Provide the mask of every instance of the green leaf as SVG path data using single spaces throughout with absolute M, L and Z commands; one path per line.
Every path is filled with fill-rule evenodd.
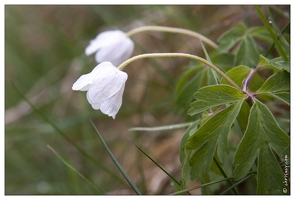
M 251 70 L 250 68 L 244 65 L 240 65 L 242 66 L 238 66 L 234 68 L 233 68 L 226 73 L 227 76 L 232 80 L 239 86 L 242 87 L 243 80 L 247 77 Z M 221 84 L 229 84 L 229 82 L 223 78 L 221 80 Z
M 187 144 L 187 139 L 196 131 L 199 125 L 199 120 L 195 122 L 190 126 L 188 127 L 183 136 L 180 145 L 180 152 L 179 150 L 180 161 L 182 165 L 181 174 L 181 184 L 182 188 L 186 188 L 186 182 L 189 178 L 190 170 L 191 172 L 191 167 L 189 164 L 189 160 L 191 156 L 192 151 L 185 148 L 186 142 Z
M 240 101 L 236 104 L 230 105 L 230 106 L 220 111 L 208 120 L 195 132 L 188 138 L 187 143 L 185 147 L 189 150 L 196 150 L 192 156 L 190 160 L 190 164 L 193 168 L 192 172 L 199 176 L 202 172 L 207 173 L 211 165 L 214 154 L 217 147 L 217 153 L 218 159 L 222 161 L 224 157 L 224 154 L 228 152 L 228 142 L 227 138 L 231 127 L 238 114 L 241 107 L 243 101 Z
M 259 59 L 258 67 L 264 68 L 273 69 L 277 70 L 278 68 L 270 64 L 271 60 L 270 62 L 270 59 L 267 58 L 262 55 L 260 55 L 260 61 Z
M 174 94 L 173 102 L 174 104 L 174 112 L 178 114 L 188 109 L 190 104 L 193 100 L 193 94 L 200 88 L 205 75 L 206 69 L 203 68 L 203 66 L 198 66 L 191 68 L 188 70 L 178 79 L 176 87 Z
M 258 66 L 258 67 L 271 69 L 278 70 L 284 69 L 289 72 L 290 72 L 290 62 L 288 61 L 284 61 L 281 56 L 271 60 L 261 55 L 260 56 L 260 60 Z
M 234 55 L 227 53 L 218 53 L 220 54 L 213 55 L 212 58 L 212 62 L 215 66 L 219 66 L 218 67 L 226 70 L 224 71 L 228 71 L 225 69 L 230 69 L 234 67 Z
M 280 92 L 272 94 L 274 96 L 281 100 L 290 105 L 290 93 L 286 92 Z
M 236 181 L 244 177 L 249 171 L 258 156 L 258 181 L 257 192 L 265 194 L 279 194 L 282 190 L 284 177 L 276 159 L 272 154 L 272 150 L 279 154 L 290 144 L 290 138 L 278 125 L 273 115 L 265 105 L 256 99 L 250 111 L 248 126 L 235 154 L 234 163 L 235 168 L 234 171 L 234 177 Z M 270 177 L 275 181 L 270 181 Z
M 242 23 L 238 23 L 234 28 L 226 32 L 218 39 L 219 45 L 218 49 L 219 51 L 224 53 L 229 51 L 237 42 L 239 42 L 247 30 L 247 27 Z
M 235 59 L 235 66 L 240 65 L 245 65 L 251 67 L 253 67 L 257 65 L 259 61 L 259 55 L 260 55 L 253 38 L 251 35 L 248 35 L 244 36 L 242 41 L 237 52 Z
M 235 88 L 231 86 L 223 84 L 219 84 L 221 85 L 207 86 L 201 88 L 198 92 L 194 94 L 194 97 L 198 100 L 191 104 L 191 107 L 188 112 L 189 115 L 194 115 L 206 110 L 215 106 L 217 106 L 238 101 L 246 97 L 247 96 Z
M 286 90 L 290 90 L 290 73 L 284 70 L 283 70 L 274 74 L 268 78 L 262 86 L 258 89 L 257 93 L 270 93 L 282 91 Z
M 250 111 L 250 107 L 249 105 L 245 100 L 241 107 L 239 114 L 237 118 L 237 123 L 238 121 L 239 126 L 242 130 L 239 135 L 239 136 L 243 137 L 242 136 L 247 127 L 249 113 Z M 236 128 L 238 128 L 237 126 Z
M 251 28 L 248 30 L 250 35 L 254 38 L 260 39 L 266 41 L 270 43 L 274 42 L 273 41 L 269 33 L 266 29 L 265 27 L 254 27 L 252 28 Z
M 282 59 L 284 58 L 280 57 L 277 57 L 277 58 L 270 60 L 270 64 L 274 66 L 279 69 L 284 69 L 289 72 L 290 72 L 290 61 L 286 61 Z
M 238 66 L 230 70 L 225 74 L 236 83 L 237 83 L 238 86 L 242 87 L 242 84 L 244 80 L 248 75 L 251 71 L 252 69 L 246 66 L 243 65 L 239 66 Z M 248 87 L 251 91 L 255 91 L 259 89 L 259 88 L 264 82 L 264 80 L 256 73 L 255 73 L 251 80 L 251 81 Z M 230 84 L 223 78 L 222 77 L 221 82 L 223 84 Z
M 259 160 L 258 158 L 257 181 L 257 194 L 261 194 L 265 195 L 272 194 L 284 194 L 283 190 L 285 186 L 283 183 L 284 179 L 284 176 L 281 168 L 274 154 L 273 153 L 271 148 L 267 145 L 263 145 L 260 149 L 259 153 L 258 154 Z
M 279 92 L 275 93 L 260 93 L 255 96 L 260 100 L 267 101 L 273 101 L 274 98 L 276 98 L 280 100 L 289 105 L 290 105 L 290 93 L 288 92 Z

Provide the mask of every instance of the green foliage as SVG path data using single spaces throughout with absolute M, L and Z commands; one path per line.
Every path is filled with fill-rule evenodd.
M 287 71 L 283 70 L 274 74 L 266 80 L 264 84 L 256 91 L 259 93 L 273 93 L 286 90 L 290 90 L 290 75 Z
M 194 96 L 197 100 L 191 104 L 191 108 L 188 112 L 189 115 L 194 115 L 213 107 L 221 105 L 238 101 L 246 97 L 246 95 L 239 91 L 235 88 L 231 86 L 227 85 L 215 85 L 213 86 L 207 86 L 200 89 L 199 92 L 195 93 Z
M 277 106 L 276 100 L 269 109 L 265 103 L 278 99 L 284 104 L 290 105 L 290 61 L 285 59 L 288 55 L 281 55 L 268 58 L 260 51 L 264 46 L 256 41 L 260 40 L 270 44 L 274 41 L 269 27 L 260 27 L 248 28 L 244 23 L 238 23 L 237 25 L 223 34 L 219 39 L 219 46 L 212 59 L 214 64 L 220 64 L 221 68 L 226 71 L 226 75 L 241 88 L 241 91 L 231 86 L 229 82 L 221 77 L 220 84 L 203 86 L 197 90 L 193 97 L 197 100 L 190 104 L 189 115 L 195 115 L 200 118 L 186 130 L 181 142 L 180 157 L 182 165 L 182 179 L 184 183 L 189 179 L 193 180 L 200 177 L 201 181 L 209 182 L 208 173 L 218 173 L 212 164 L 215 158 L 222 164 L 230 152 L 234 153 L 232 174 L 236 183 L 229 186 L 225 193 L 239 184 L 246 181 L 245 177 L 251 173 L 255 173 L 257 187 L 256 194 L 286 194 L 289 189 L 284 183 L 286 175 L 279 164 L 285 157 L 289 157 L 289 152 L 290 138 L 279 125 L 280 117 L 272 113 L 273 106 Z M 241 137 L 233 148 L 229 148 L 229 135 L 231 131 L 238 134 L 234 137 Z M 288 52 L 279 47 L 279 52 Z M 205 54 L 208 60 L 209 55 Z M 285 50 L 288 45 L 284 45 Z M 222 168 L 218 171 L 222 172 Z
M 226 52 L 234 51 L 235 53 L 234 66 L 240 65 L 244 65 L 252 67 L 257 65 L 257 64 L 259 60 L 259 52 L 258 50 L 255 42 L 253 36 L 255 36 L 259 38 L 263 38 L 267 37 L 261 28 L 250 31 L 248 29 L 243 23 L 238 23 L 234 28 L 228 31 L 221 36 L 218 40 L 220 44 L 218 50 L 223 53 Z
M 177 82 L 176 88 L 174 94 L 174 100 L 173 98 L 174 104 L 174 109 L 176 113 L 181 113 L 185 111 L 189 106 L 193 99 L 193 94 L 195 93 L 196 89 L 198 90 L 201 86 L 205 75 L 207 70 L 202 66 L 198 65 L 197 66 L 193 66 L 182 74 L 179 78 Z
M 234 47 L 242 38 L 247 30 L 247 27 L 242 23 L 238 23 L 235 27 L 226 32 L 218 39 L 219 45 L 218 50 L 221 52 L 226 52 L 230 51 L 230 49 Z
M 237 51 L 237 53 L 235 59 L 235 65 L 244 65 L 252 67 L 257 65 L 259 58 L 259 52 L 254 41 L 253 37 L 249 35 L 246 35 L 242 40 Z
M 262 68 L 278 70 L 284 69 L 289 72 L 290 72 L 290 62 L 288 61 L 283 60 L 283 58 L 281 57 L 279 57 L 272 59 L 265 58 L 264 56 L 260 55 L 260 60 L 258 66 Z
M 284 185 L 281 183 L 284 179 L 284 175 L 272 150 L 273 150 L 280 155 L 290 142 L 289 137 L 278 125 L 274 117 L 266 106 L 256 99 L 255 102 L 250 111 L 248 124 L 244 135 L 237 149 L 234 160 L 235 169 L 234 172 L 234 178 L 238 180 L 244 177 L 249 172 L 256 158 L 258 158 L 257 175 L 257 180 L 258 184 L 257 189 L 257 194 L 282 194 Z
M 187 150 L 196 150 L 193 154 L 191 158 L 189 164 L 193 167 L 194 175 L 191 177 L 194 179 L 202 173 L 207 173 L 210 168 L 212 161 L 214 155 L 217 147 L 217 153 L 219 160 L 223 161 L 225 153 L 229 153 L 228 150 L 228 135 L 231 127 L 234 121 L 238 114 L 243 101 L 241 101 L 238 103 L 230 106 L 217 113 L 206 121 L 201 127 L 188 138 L 186 146 Z

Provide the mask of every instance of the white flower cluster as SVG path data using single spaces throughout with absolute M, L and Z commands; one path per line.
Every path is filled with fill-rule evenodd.
M 134 44 L 131 39 L 127 37 L 125 33 L 119 30 L 114 30 L 112 31 L 106 31 L 99 34 L 95 39 L 91 40 L 89 46 L 86 47 L 85 52 L 86 55 L 90 55 L 96 52 L 95 59 L 99 64 L 90 73 L 83 75 L 73 84 L 72 89 L 74 90 L 87 91 L 86 96 L 93 109 L 98 110 L 111 117 L 114 119 L 122 104 L 122 98 L 125 86 L 125 83 L 128 77 L 127 73 L 120 70 L 116 67 L 130 57 L 134 48 Z

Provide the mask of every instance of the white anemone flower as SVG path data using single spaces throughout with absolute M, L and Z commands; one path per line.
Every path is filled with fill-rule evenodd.
M 128 37 L 127 38 L 126 33 L 125 33 L 119 30 L 113 30 L 109 31 L 106 31 L 99 34 L 95 39 L 91 40 L 89 45 L 86 47 L 85 52 L 86 55 L 90 55 L 96 52 L 95 58 L 98 63 L 108 61 L 117 66 L 119 65 L 126 60 L 131 56 L 134 48 L 134 44 L 132 40 Z
M 109 62 L 102 62 L 95 67 L 90 73 L 82 75 L 73 85 L 72 88 L 74 90 L 87 91 L 86 97 L 88 101 L 91 105 L 93 109 L 98 110 L 114 119 L 120 108 L 122 104 L 122 98 L 125 86 L 125 83 L 128 77 L 127 73 L 120 70 L 111 63 Z

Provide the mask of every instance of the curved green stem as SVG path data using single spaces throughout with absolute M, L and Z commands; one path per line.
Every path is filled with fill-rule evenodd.
M 204 59 L 200 57 L 194 55 L 183 53 L 150 53 L 146 54 L 142 54 L 137 56 L 135 56 L 127 60 L 120 65 L 118 67 L 119 70 L 121 70 L 126 66 L 132 62 L 137 60 L 145 58 L 162 57 L 185 57 L 187 58 L 196 60 L 201 62 L 205 64 L 214 70 L 219 74 L 234 87 L 238 89 L 239 91 L 243 92 L 241 88 L 234 82 L 224 73 L 217 67 L 211 63 Z
M 197 38 L 211 46 L 216 49 L 217 47 L 218 49 L 218 45 L 214 43 L 214 42 L 202 35 L 198 33 L 193 31 L 180 28 L 176 28 L 161 26 L 146 26 L 142 27 L 136 28 L 126 33 L 126 34 L 129 38 L 130 36 L 140 32 L 151 31 L 155 31 L 168 32 L 184 34 L 192 36 Z

